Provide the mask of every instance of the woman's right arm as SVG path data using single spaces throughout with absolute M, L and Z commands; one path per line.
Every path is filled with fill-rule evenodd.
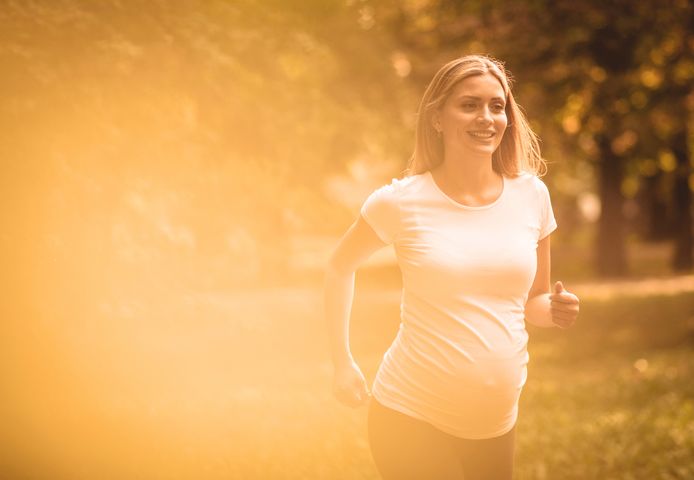
M 335 373 L 333 389 L 336 397 L 344 404 L 354 407 L 364 404 L 368 400 L 369 393 L 364 376 L 352 357 L 349 345 L 349 326 L 354 290 L 355 273 L 358 267 L 376 251 L 386 245 L 360 215 L 343 236 L 331 257 L 326 269 L 324 295 L 325 316 L 327 323 L 330 340 L 330 346 Z

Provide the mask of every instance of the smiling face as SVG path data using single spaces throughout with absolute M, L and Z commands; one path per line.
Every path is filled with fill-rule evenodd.
M 468 77 L 462 80 L 455 85 L 443 105 L 434 116 L 433 122 L 436 129 L 442 132 L 444 149 L 447 154 L 466 156 L 472 155 L 490 157 L 500 144 L 507 125 L 507 118 L 505 110 L 506 105 L 504 89 L 498 79 L 490 73 Z

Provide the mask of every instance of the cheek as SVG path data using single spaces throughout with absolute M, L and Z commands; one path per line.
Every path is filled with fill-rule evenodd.
M 502 118 L 500 118 L 496 120 L 496 128 L 497 130 L 502 132 L 502 136 L 505 131 L 508 125 L 508 122 L 506 117 L 505 116 Z

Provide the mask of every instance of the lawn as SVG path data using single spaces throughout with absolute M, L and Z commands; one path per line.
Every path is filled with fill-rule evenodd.
M 30 330 L 23 322 L 12 322 L 13 347 L 5 350 L 3 372 L 9 394 L 3 397 L 2 478 L 101 479 L 378 479 L 368 450 L 365 408 L 353 410 L 336 403 L 330 394 L 331 373 L 322 316 L 320 285 L 238 292 L 156 294 L 140 288 L 61 315 L 36 316 Z M 529 378 L 521 398 L 516 461 L 517 479 L 694 479 L 694 320 L 694 289 L 666 291 L 612 288 L 612 295 L 598 295 L 586 285 L 580 321 L 573 329 L 531 329 Z M 398 325 L 398 290 L 361 276 L 357 282 L 352 337 L 353 351 L 370 381 Z

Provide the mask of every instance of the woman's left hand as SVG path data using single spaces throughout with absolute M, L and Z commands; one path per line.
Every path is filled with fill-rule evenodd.
M 567 328 L 574 324 L 577 318 L 579 311 L 579 300 L 577 296 L 572 293 L 565 290 L 561 281 L 557 281 L 554 286 L 554 292 L 550 294 L 552 322 L 561 328 Z

